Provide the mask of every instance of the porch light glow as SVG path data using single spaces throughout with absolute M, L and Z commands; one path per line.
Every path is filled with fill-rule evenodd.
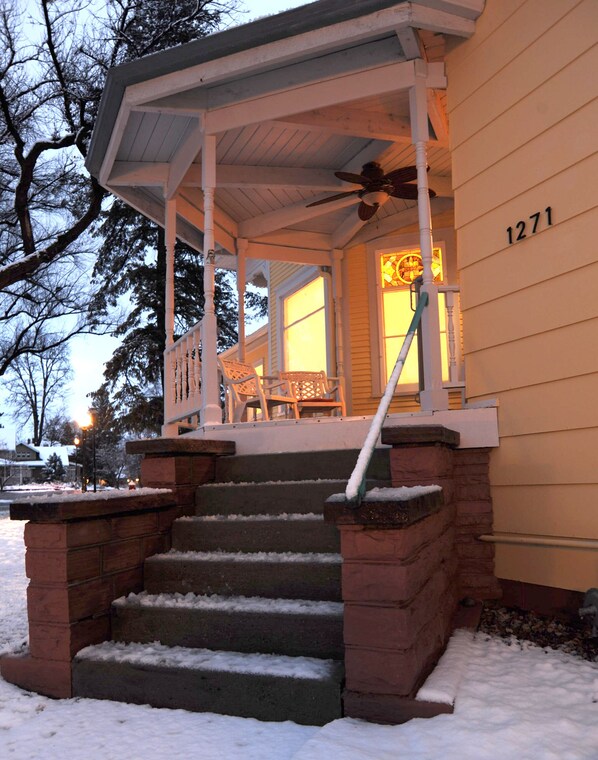
M 375 206 L 380 206 L 384 204 L 389 200 L 390 196 L 388 193 L 380 190 L 381 191 L 374 191 L 366 193 L 360 198 L 366 205 L 374 207 Z

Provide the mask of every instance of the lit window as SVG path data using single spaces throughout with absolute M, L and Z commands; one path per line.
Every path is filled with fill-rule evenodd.
M 284 299 L 284 321 L 283 332 L 284 354 L 284 368 L 288 371 L 327 371 L 326 305 L 325 281 L 323 277 L 318 277 Z
M 421 254 L 418 248 L 382 253 L 380 257 L 380 275 L 382 306 L 382 356 L 384 385 L 388 382 L 404 340 L 413 315 L 411 306 L 412 296 L 409 286 L 423 272 Z M 417 342 L 414 338 L 405 363 L 398 386 L 399 391 L 410 391 L 418 388 L 418 349 Z M 439 302 L 443 380 L 448 380 L 448 364 L 446 334 L 446 316 L 443 297 L 439 294 Z M 443 279 L 442 251 L 440 247 L 433 247 L 433 263 L 434 283 L 439 284 Z

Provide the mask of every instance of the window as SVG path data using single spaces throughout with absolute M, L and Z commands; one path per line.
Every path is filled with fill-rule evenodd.
M 282 330 L 283 360 L 284 369 L 288 371 L 328 371 L 327 300 L 328 280 L 323 276 L 318 276 L 281 298 L 283 322 Z
M 423 271 L 421 254 L 419 248 L 405 248 L 401 249 L 377 251 L 378 290 L 380 299 L 381 366 L 381 377 L 383 386 L 387 383 L 395 364 L 413 315 L 410 286 Z M 414 339 L 403 369 L 398 387 L 399 392 L 411 392 L 418 389 L 418 346 Z M 448 360 L 446 348 L 446 316 L 443 299 L 440 295 L 440 322 L 442 357 L 443 380 L 448 380 Z M 434 282 L 440 285 L 443 281 L 443 250 L 439 244 L 433 247 L 433 264 Z

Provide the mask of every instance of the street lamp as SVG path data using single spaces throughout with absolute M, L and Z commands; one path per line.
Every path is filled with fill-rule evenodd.
M 96 492 L 97 488 L 96 451 L 95 428 L 95 416 L 98 411 L 92 408 L 84 414 L 79 422 L 83 436 L 83 449 L 85 449 L 85 442 L 87 431 L 91 429 L 92 435 L 92 452 L 93 474 L 93 491 Z M 87 491 L 86 483 L 83 481 L 82 491 Z M 85 456 L 83 456 L 83 464 L 85 464 Z
M 78 471 L 79 461 L 78 463 L 79 455 L 79 448 L 81 444 L 81 439 L 76 435 L 73 442 L 75 446 L 75 483 L 77 482 L 78 476 Z M 81 477 L 82 491 L 84 490 L 83 485 L 84 487 L 83 476 L 83 465 L 81 468 Z

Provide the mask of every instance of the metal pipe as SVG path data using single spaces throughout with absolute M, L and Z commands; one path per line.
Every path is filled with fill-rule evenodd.
M 593 549 L 598 550 L 598 540 L 592 539 L 584 539 L 516 534 L 483 534 L 478 539 L 485 542 L 506 544 L 533 545 L 547 547 L 575 548 L 582 549 Z

